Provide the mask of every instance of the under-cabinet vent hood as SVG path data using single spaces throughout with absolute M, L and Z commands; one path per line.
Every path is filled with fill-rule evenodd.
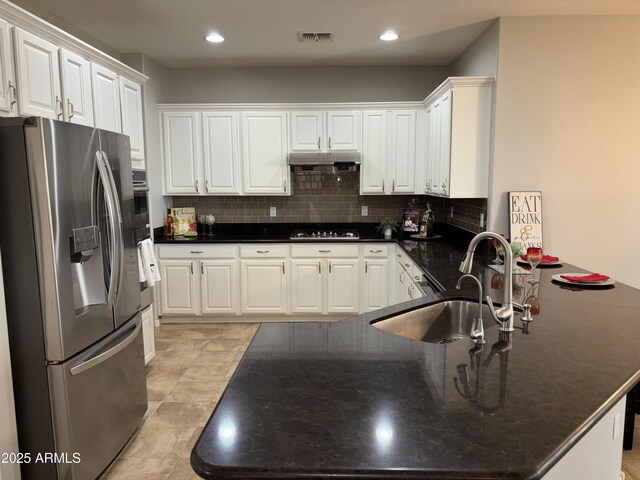
M 357 172 L 361 161 L 361 154 L 358 152 L 332 152 L 328 153 L 290 153 L 288 157 L 288 163 L 294 171 L 310 171 L 334 173 L 343 172 Z
M 335 152 L 319 153 L 290 153 L 288 156 L 288 164 L 292 166 L 314 166 L 329 165 L 346 164 L 359 165 L 361 162 L 361 152 Z

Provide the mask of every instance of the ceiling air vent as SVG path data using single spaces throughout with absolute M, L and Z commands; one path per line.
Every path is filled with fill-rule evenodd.
M 298 41 L 303 43 L 308 42 L 332 42 L 334 34 L 332 33 L 308 32 L 298 32 Z

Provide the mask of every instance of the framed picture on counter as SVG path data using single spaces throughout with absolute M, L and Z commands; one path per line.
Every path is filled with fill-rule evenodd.
M 403 216 L 401 228 L 405 232 L 417 233 L 419 230 L 419 210 L 415 209 L 404 209 L 403 212 Z
M 512 192 L 508 192 L 508 205 L 510 232 L 510 243 L 521 243 L 525 252 L 528 247 L 543 247 L 542 212 L 542 195 L 540 191 L 516 191 Z

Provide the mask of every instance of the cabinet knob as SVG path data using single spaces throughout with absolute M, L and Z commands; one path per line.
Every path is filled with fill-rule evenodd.
M 199 193 L 199 184 L 198 180 L 195 180 L 195 184 L 196 192 Z
M 317 144 L 318 146 L 319 151 L 321 148 L 321 138 L 319 135 Z
M 331 250 L 318 250 L 319 253 L 331 253 Z
M 190 251 L 191 254 L 201 254 L 204 252 L 202 251 Z
M 261 254 L 265 254 L 271 252 L 268 250 L 257 250 L 256 253 Z
M 332 147 L 331 142 L 331 137 L 329 137 L 328 140 L 328 148 L 330 151 Z
M 379 249 L 375 250 L 370 250 L 370 253 L 382 253 L 383 250 Z
M 368 263 L 369 262 L 365 261 L 365 274 L 369 273 L 368 272 Z

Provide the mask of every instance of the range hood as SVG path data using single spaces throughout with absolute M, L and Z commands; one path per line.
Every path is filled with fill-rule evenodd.
M 319 153 L 290 153 L 288 156 L 288 165 L 293 166 L 311 167 L 320 166 L 353 166 L 361 164 L 361 152 L 333 152 Z

